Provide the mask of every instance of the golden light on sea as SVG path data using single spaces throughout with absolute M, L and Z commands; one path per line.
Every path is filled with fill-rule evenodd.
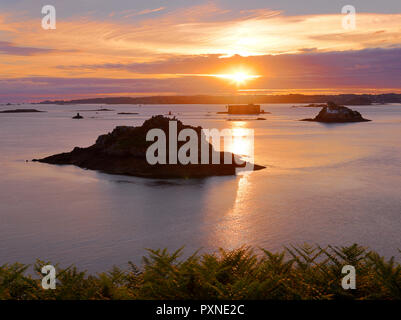
M 231 149 L 230 151 L 235 154 L 241 156 L 249 157 L 251 152 L 252 147 L 251 143 L 253 142 L 249 139 L 248 129 L 247 129 L 240 127 L 234 127 L 232 130 L 233 135 Z
M 254 163 L 254 130 L 247 128 L 247 122 L 241 121 L 232 121 L 230 130 L 231 134 L 230 144 L 225 145 L 225 151 L 230 152 L 240 157 L 241 161 L 246 161 Z

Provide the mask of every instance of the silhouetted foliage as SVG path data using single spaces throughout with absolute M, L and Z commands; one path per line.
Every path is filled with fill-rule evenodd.
M 182 250 L 170 253 L 166 250 L 150 250 L 147 256 L 143 258 L 142 269 L 130 262 L 127 270 L 116 267 L 107 272 L 91 275 L 72 266 L 64 269 L 57 265 L 57 290 L 44 290 L 41 285 L 42 276 L 40 272 L 42 266 L 50 263 L 38 260 L 33 267 L 34 275 L 27 273 L 30 266 L 17 263 L 11 265 L 7 264 L 0 266 L 0 299 L 34 300 L 121 299 L 159 299 L 163 300 L 204 299 L 228 299 L 232 300 L 265 299 L 291 300 L 298 299 L 401 299 L 401 266 L 393 258 L 386 259 L 363 247 L 354 244 L 348 247 L 325 247 L 304 245 L 299 247 L 289 247 L 281 252 L 275 253 L 262 249 L 256 253 L 252 248 L 244 247 L 230 251 L 221 249 L 216 253 L 195 254 L 185 259 L 180 259 Z M 341 272 L 344 265 L 353 265 L 356 270 L 356 290 L 344 290 L 341 285 L 341 281 L 344 276 Z

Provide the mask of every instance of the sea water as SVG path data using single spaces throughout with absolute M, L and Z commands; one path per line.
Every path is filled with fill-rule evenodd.
M 104 271 L 114 265 L 125 266 L 129 260 L 139 264 L 147 249 L 167 248 L 172 251 L 184 246 L 184 256 L 200 248 L 202 253 L 216 251 L 219 247 L 231 249 L 246 245 L 280 251 L 285 246 L 305 243 L 342 246 L 357 243 L 378 251 L 383 255 L 400 257 L 401 239 L 401 106 L 396 104 L 352 107 L 373 122 L 330 125 L 297 120 L 317 115 L 319 108 L 292 108 L 289 104 L 262 105 L 270 114 L 262 115 L 266 121 L 255 121 L 256 116 L 240 116 L 250 121 L 226 121 L 234 116 L 216 114 L 225 109 L 223 105 L 44 105 L 1 106 L 0 110 L 20 108 L 36 108 L 47 113 L 0 114 L 0 264 L 17 262 L 32 263 L 38 258 L 67 266 L 73 263 L 91 272 Z M 140 125 L 152 115 L 166 114 L 170 111 L 186 124 L 212 128 L 247 128 L 255 130 L 255 162 L 267 168 L 243 176 L 223 177 L 189 180 L 163 180 L 111 175 L 70 166 L 57 166 L 25 161 L 71 150 L 76 146 L 87 147 L 94 143 L 99 135 L 112 131 L 118 125 Z M 78 112 L 85 117 L 81 120 L 70 119 Z M 137 112 L 139 115 L 118 115 L 117 112 Z M 84 111 L 107 108 L 113 111 Z

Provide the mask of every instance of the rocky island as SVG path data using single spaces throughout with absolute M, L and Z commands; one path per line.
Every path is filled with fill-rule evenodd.
M 300 121 L 311 121 L 327 123 L 338 123 L 359 122 L 363 122 L 372 121 L 363 118 L 361 114 L 357 111 L 352 110 L 344 106 L 339 106 L 332 102 L 328 102 L 322 109 L 316 117 L 312 119 L 303 119 Z
M 0 113 L 39 113 L 44 112 L 46 111 L 42 111 L 34 109 L 15 109 L 13 110 L 8 110 L 0 111 Z
M 201 139 L 205 139 L 201 127 L 194 127 L 186 125 L 177 120 L 177 133 L 185 129 L 191 129 L 195 130 L 198 136 L 198 164 L 158 164 L 152 165 L 147 161 L 146 156 L 147 149 L 154 143 L 146 140 L 147 133 L 152 129 L 161 129 L 166 135 L 166 141 L 169 141 L 169 123 L 172 119 L 159 115 L 145 121 L 142 126 L 138 127 L 121 126 L 117 127 L 110 133 L 99 136 L 95 144 L 87 148 L 82 148 L 76 147 L 71 152 L 58 154 L 34 161 L 51 164 L 60 165 L 74 165 L 86 169 L 96 170 L 111 174 L 117 174 L 151 178 L 199 178 L 213 176 L 235 175 L 237 168 L 245 167 L 245 163 L 241 165 L 236 164 L 235 160 L 237 156 L 231 153 L 219 152 L 220 160 L 220 164 L 212 164 L 212 154 L 216 152 L 213 148 L 211 144 L 203 140 L 209 147 L 209 164 L 200 164 L 200 157 Z M 224 158 L 227 154 L 232 157 L 232 164 L 224 164 Z M 254 165 L 252 170 L 258 170 L 263 169 L 266 167 Z M 186 143 L 178 141 L 177 146 L 179 148 Z

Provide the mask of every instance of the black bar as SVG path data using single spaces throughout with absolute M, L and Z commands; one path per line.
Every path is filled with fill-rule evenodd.
M 221 320 L 228 319 L 272 319 L 290 316 L 315 316 L 321 319 L 337 317 L 340 319 L 371 314 L 378 312 L 383 316 L 387 314 L 398 314 L 401 305 L 400 301 L 0 301 L 1 312 L 10 311 L 13 316 L 23 320 L 22 316 L 31 317 L 35 315 L 54 320 L 62 317 L 72 319 L 86 317 L 93 319 L 100 317 L 112 320 L 118 315 L 124 315 L 124 319 L 157 320 L 172 319 L 176 320 L 185 319 L 217 319 Z

